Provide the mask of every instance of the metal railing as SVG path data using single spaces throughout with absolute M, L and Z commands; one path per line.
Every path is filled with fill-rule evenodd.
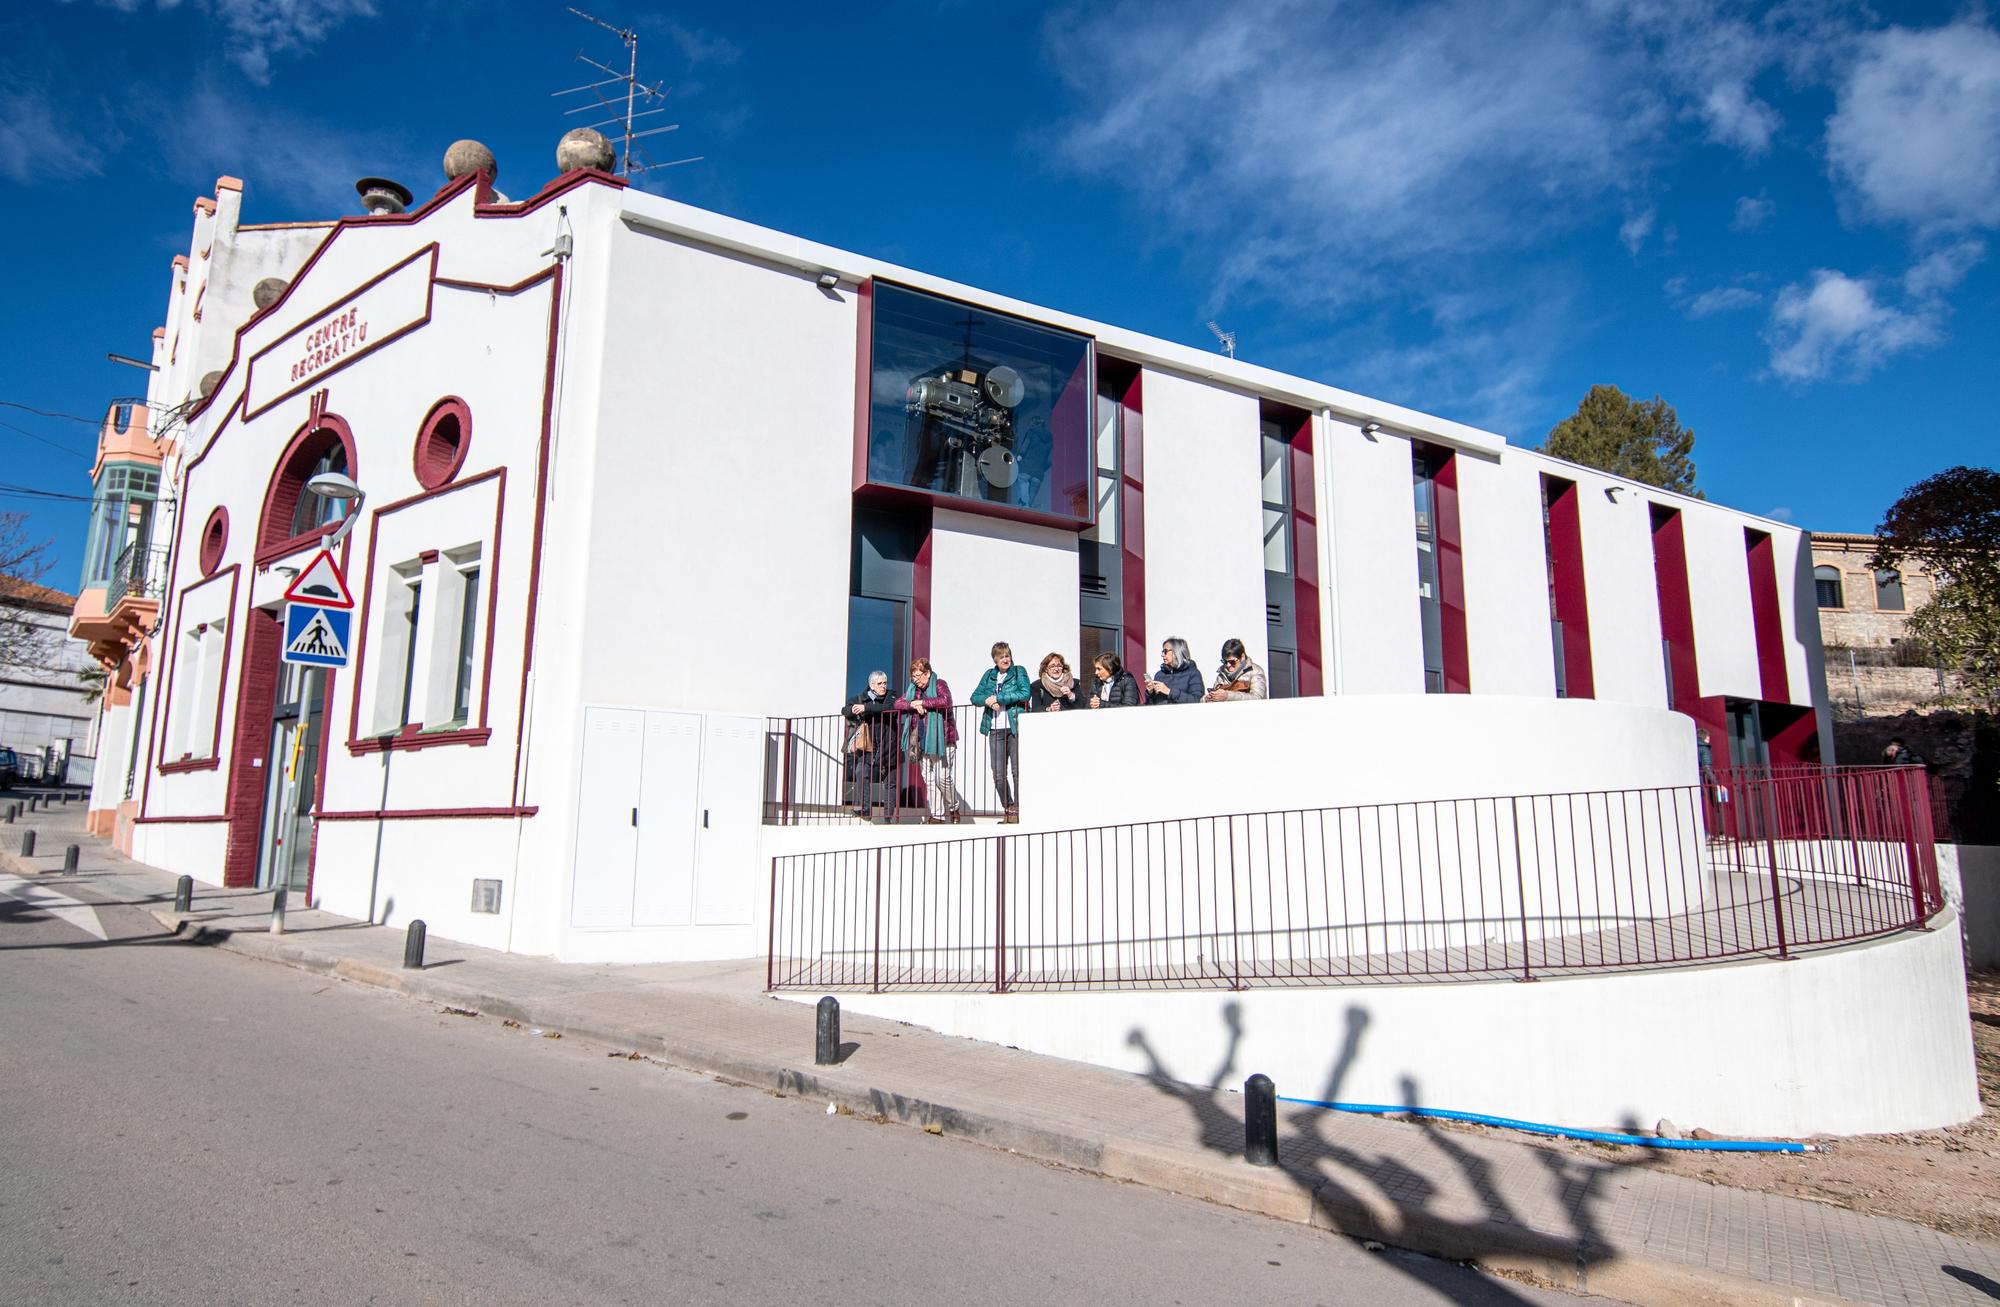
M 777 857 L 772 860 L 767 984 L 774 989 L 1050 990 L 1283 986 L 1502 978 L 1683 966 L 1756 955 L 1783 956 L 1917 927 L 1941 907 L 1925 778 L 1915 769 L 1825 769 L 1794 775 L 1734 774 L 1683 787 L 1437 800 L 1194 818 Z
M 160 600 L 165 586 L 168 550 L 164 547 L 154 547 L 136 541 L 128 546 L 117 556 L 107 588 L 106 609 L 108 610 L 127 597 Z
M 915 714 L 897 713 L 869 719 L 869 750 L 854 749 L 856 719 L 842 714 L 767 719 L 764 806 L 765 825 L 853 824 L 860 803 L 869 801 L 871 817 L 892 822 L 921 821 L 927 812 L 927 788 L 909 734 L 916 721 Z M 984 708 L 960 703 L 950 711 L 958 736 L 953 778 L 961 810 L 968 817 L 996 818 L 1003 813 L 987 740 L 978 730 Z

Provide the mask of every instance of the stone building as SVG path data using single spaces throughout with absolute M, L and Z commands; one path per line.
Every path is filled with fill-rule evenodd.
M 1875 536 L 1813 532 L 1810 537 L 1817 604 L 1824 648 L 1888 649 L 1902 642 L 1910 613 L 1932 598 L 1935 588 L 1933 580 L 1920 562 L 1899 559 L 1896 569 L 1877 569 L 1872 560 L 1879 541 Z
M 76 597 L 17 577 L 0 576 L 0 745 L 19 754 L 26 776 L 89 784 L 96 747 L 96 693 L 87 676 L 96 666 L 81 644 L 67 638 L 65 627 Z

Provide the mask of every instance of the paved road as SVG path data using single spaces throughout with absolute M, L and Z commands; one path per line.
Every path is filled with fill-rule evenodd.
M 1344 1239 L 1147 1190 L 1057 1170 L 968 1143 L 826 1114 L 822 1105 L 732 1086 L 364 988 L 167 940 L 138 905 L 106 905 L 84 914 L 33 897 L 54 879 L 0 885 L 0 1302 L 33 1303 L 879 1303 L 892 1304 L 1577 1303 L 1576 1297 L 1495 1281 L 1446 1263 L 1367 1251 Z

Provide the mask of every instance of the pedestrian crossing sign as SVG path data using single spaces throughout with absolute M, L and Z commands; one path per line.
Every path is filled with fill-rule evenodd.
M 352 610 L 315 604 L 294 602 L 287 605 L 282 658 L 284 662 L 327 668 L 345 669 L 350 661 Z

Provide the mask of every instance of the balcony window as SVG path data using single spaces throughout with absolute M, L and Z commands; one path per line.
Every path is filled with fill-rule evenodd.
M 878 281 L 872 285 L 866 475 L 870 484 L 921 491 L 978 511 L 978 505 L 1004 506 L 1078 523 L 1093 520 L 1094 498 L 1092 342 L 1088 337 Z
M 160 481 L 157 467 L 131 464 L 112 464 L 104 469 L 95 491 L 85 553 L 83 588 L 107 586 L 124 552 L 134 545 L 142 555 L 150 543 L 152 520 Z

